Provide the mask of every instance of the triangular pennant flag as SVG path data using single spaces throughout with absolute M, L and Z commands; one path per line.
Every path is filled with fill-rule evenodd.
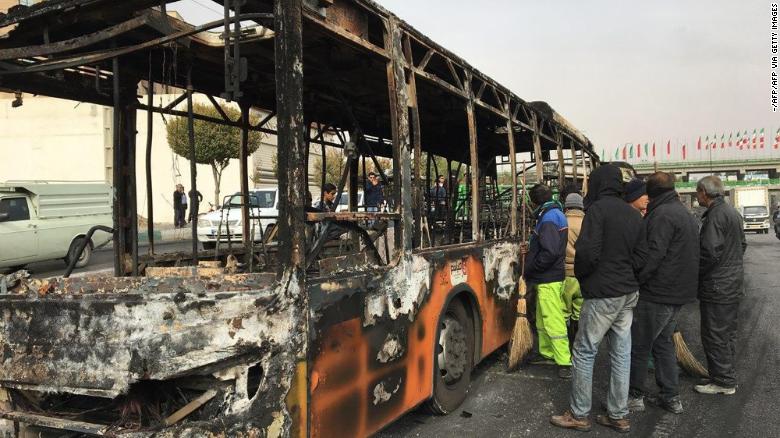
M 738 137 L 737 143 L 739 147 L 740 151 L 744 149 L 744 133 L 740 134 L 738 131 L 737 139 Z
M 760 149 L 764 149 L 765 145 L 765 137 L 764 130 L 762 127 L 760 134 Z
M 730 132 L 728 143 L 728 147 L 730 148 L 733 147 L 733 132 Z
M 709 136 L 706 136 L 705 141 L 705 150 L 709 150 L 710 146 Z
M 725 148 L 726 147 L 725 138 L 725 132 L 721 137 L 721 149 Z
M 756 149 L 757 145 L 757 134 L 756 129 L 754 129 L 752 137 L 752 145 L 753 149 Z

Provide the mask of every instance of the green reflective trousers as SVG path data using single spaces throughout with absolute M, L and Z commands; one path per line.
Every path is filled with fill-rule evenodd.
M 570 366 L 571 361 L 566 320 L 564 316 L 564 306 L 562 298 L 563 294 L 564 281 L 537 285 L 536 323 L 539 341 L 539 351 L 542 356 L 548 359 L 553 359 L 557 365 Z

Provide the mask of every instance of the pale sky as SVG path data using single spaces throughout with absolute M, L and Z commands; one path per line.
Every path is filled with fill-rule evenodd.
M 771 146 L 775 130 L 780 127 L 780 110 L 773 114 L 770 103 L 770 0 L 654 0 L 558 0 L 554 1 L 488 0 L 477 2 L 462 0 L 377 0 L 385 7 L 416 28 L 528 101 L 544 100 L 586 134 L 594 144 L 598 153 L 604 148 L 609 156 L 618 144 L 654 142 L 665 145 L 666 141 L 694 143 L 699 136 L 765 128 Z M 180 3 L 179 11 L 187 20 L 199 22 L 212 17 L 220 8 L 206 0 L 187 0 Z

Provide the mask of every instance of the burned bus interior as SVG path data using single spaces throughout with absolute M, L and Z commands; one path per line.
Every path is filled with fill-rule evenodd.
M 387 353 L 388 340 L 409 336 L 408 323 L 421 314 L 432 282 L 428 277 L 454 251 L 462 257 L 493 242 L 519 242 L 529 219 L 521 215 L 525 188 L 520 179 L 530 170 L 528 184 L 581 185 L 598 160 L 588 139 L 544 102 L 526 102 L 370 0 L 227 0 L 212 2 L 225 16 L 203 25 L 190 25 L 169 12 L 167 0 L 47 0 L 32 6 L 16 6 L 0 17 L 0 28 L 10 29 L 0 41 L 0 90 L 113 107 L 114 274 L 37 280 L 17 272 L 0 280 L 0 430 L 61 430 L 79 435 L 196 436 L 207 432 L 226 436 L 329 435 L 335 422 L 323 417 L 343 403 L 337 396 L 319 396 L 317 391 L 347 391 L 322 377 L 341 360 L 327 355 L 325 341 L 335 326 L 357 319 L 363 331 L 387 322 L 387 327 L 368 350 L 385 362 L 412 360 L 411 346 L 402 356 Z M 198 220 L 192 220 L 192 252 L 167 254 L 154 251 L 154 217 L 148 217 L 149 251 L 138 250 L 138 199 L 153 199 L 138 192 L 137 178 L 146 178 L 146 190 L 152 191 L 151 171 L 136 167 L 136 157 L 155 148 L 152 117 L 185 117 L 194 154 L 194 119 L 232 126 L 242 131 L 240 198 L 242 242 L 218 242 L 214 249 L 200 249 L 197 237 Z M 255 240 L 252 222 L 260 220 L 251 207 L 247 141 L 250 130 L 277 138 L 279 213 L 276 227 Z M 359 404 L 390 407 L 394 393 L 408 380 L 390 381 L 396 368 L 376 381 L 354 383 Z M 361 420 L 349 426 L 354 434 L 371 434 L 407 408 L 394 406 L 383 409 L 359 409 Z M 308 188 L 336 184 L 338 197 L 348 196 L 347 209 L 336 212 L 313 210 Z M 384 185 L 385 207 L 371 212 L 358 199 L 369 169 L 375 169 Z M 222 115 L 217 118 L 193 112 L 193 95 L 206 97 Z M 330 150 L 339 151 L 340 179 L 328 182 L 324 171 Z M 445 178 L 446 199 L 441 202 L 431 190 L 439 174 Z M 179 94 L 173 102 L 161 106 L 155 96 L 162 92 Z M 242 117 L 232 120 L 219 105 L 237 105 Z M 311 159 L 322 160 L 321 173 L 313 177 L 308 170 Z M 147 124 L 148 138 L 136 138 L 136 125 Z M 191 159 L 191 188 L 197 190 L 196 167 Z

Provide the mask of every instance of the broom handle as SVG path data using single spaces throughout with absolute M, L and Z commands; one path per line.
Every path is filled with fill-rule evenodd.
M 525 245 L 527 244 L 526 239 L 526 163 L 524 160 L 522 163 L 523 170 L 522 173 L 522 183 L 523 187 L 522 193 L 521 216 L 522 223 L 521 228 L 522 240 L 522 244 Z M 524 252 L 521 256 L 521 282 L 523 279 L 526 256 Z M 525 296 L 524 293 L 521 298 Z

